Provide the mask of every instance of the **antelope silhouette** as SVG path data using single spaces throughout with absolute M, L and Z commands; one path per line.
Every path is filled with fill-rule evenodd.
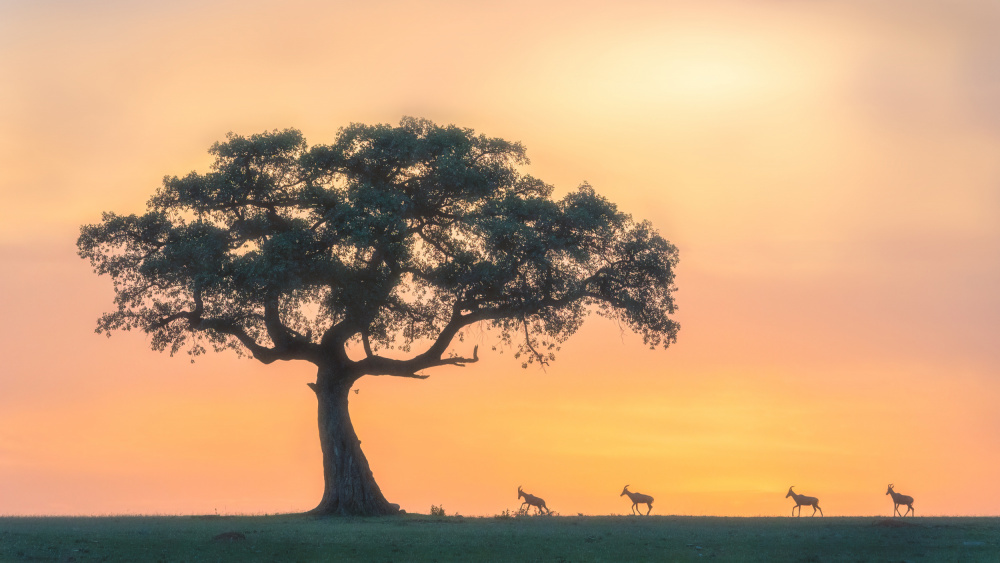
M 795 516 L 795 509 L 798 508 L 798 516 L 801 516 L 801 507 L 804 505 L 808 505 L 813 507 L 812 517 L 815 515 L 816 510 L 820 510 L 821 516 L 824 516 L 822 509 L 819 507 L 817 498 L 804 495 L 797 494 L 792 490 L 794 486 L 790 486 L 785 498 L 792 497 L 796 503 L 792 510 L 792 515 Z
M 654 499 L 650 496 L 635 492 L 628 491 L 628 485 L 626 485 L 620 495 L 621 496 L 627 495 L 633 503 L 632 508 L 633 514 L 637 513 L 641 516 L 641 510 L 638 509 L 638 504 L 648 504 L 647 516 L 651 511 Z
M 912 512 L 915 517 L 915 512 L 912 506 L 914 499 L 910 496 L 897 493 L 893 490 L 893 485 L 889 484 L 886 494 L 891 496 L 894 503 L 894 516 L 899 515 L 898 506 L 903 505 L 909 506 L 907 513 L 902 514 L 903 517 L 911 512 Z
M 533 506 L 537 509 L 539 514 L 541 514 L 543 510 L 547 513 L 551 513 L 551 510 L 547 508 L 544 500 L 536 496 L 523 492 L 523 491 L 520 485 L 518 488 L 518 498 L 524 498 L 524 502 L 522 502 L 521 509 L 526 505 Z

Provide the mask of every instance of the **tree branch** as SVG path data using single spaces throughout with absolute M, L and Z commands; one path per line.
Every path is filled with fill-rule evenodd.
M 430 376 L 416 373 L 420 370 L 449 365 L 465 367 L 465 364 L 478 362 L 478 345 L 475 345 L 472 358 L 461 357 L 441 358 L 434 359 L 421 355 L 409 360 L 398 360 L 376 356 L 370 356 L 354 364 L 365 374 L 370 375 L 385 375 L 410 378 L 425 379 Z
M 531 338 L 528 330 L 528 326 L 525 318 L 522 314 L 521 320 L 525 336 L 525 344 L 530 351 L 536 358 L 541 366 L 545 366 L 548 365 L 548 361 L 544 357 L 544 356 L 535 349 L 531 342 Z
M 235 323 L 224 319 L 214 318 L 201 318 L 200 304 L 193 311 L 178 312 L 155 321 L 148 326 L 146 331 L 150 332 L 163 328 L 172 323 L 179 320 L 187 320 L 188 325 L 187 329 L 192 332 L 204 330 L 210 330 L 235 337 L 255 358 L 266 365 L 278 360 L 293 360 L 297 359 L 315 361 L 318 357 L 318 350 L 314 344 L 298 340 L 289 340 L 283 345 L 279 345 L 269 348 L 261 345 L 241 327 Z
M 268 335 L 275 347 L 283 347 L 287 345 L 289 339 L 289 335 L 286 328 L 280 320 L 278 297 L 274 292 L 269 291 L 264 301 L 264 324 L 267 331 Z
M 370 344 L 369 335 L 367 330 L 361 331 L 361 335 L 363 347 L 367 357 L 373 357 L 374 355 Z

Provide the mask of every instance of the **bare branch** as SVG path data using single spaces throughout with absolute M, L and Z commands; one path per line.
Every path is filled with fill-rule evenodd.
M 367 357 L 373 357 L 374 355 L 371 347 L 369 338 L 369 334 L 367 330 L 363 330 L 361 333 L 363 347 Z
M 415 374 L 416 373 L 410 374 L 405 374 L 399 373 L 397 374 L 388 374 L 390 375 L 398 377 L 414 378 L 419 379 L 425 379 L 429 378 L 429 375 Z
M 524 330 L 526 346 L 535 357 L 541 366 L 547 366 L 548 362 L 543 355 L 536 350 L 532 344 L 526 320 L 524 316 L 522 316 L 521 320 Z
M 424 379 L 430 376 L 417 374 L 418 371 L 435 367 L 451 365 L 465 368 L 465 364 L 479 362 L 478 345 L 475 345 L 472 358 L 463 357 L 435 358 L 423 354 L 408 360 L 396 360 L 375 355 L 367 357 L 353 365 L 362 373 L 370 375 L 384 375 Z

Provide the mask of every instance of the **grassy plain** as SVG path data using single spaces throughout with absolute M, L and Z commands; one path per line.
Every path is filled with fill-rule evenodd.
M 301 515 L 270 516 L 0 517 L 0 561 L 114 562 L 119 561 L 375 561 L 790 561 L 794 562 L 863 561 L 897 562 L 1000 561 L 1000 518 L 910 518 L 906 520 L 869 517 L 831 518 L 751 518 L 652 516 L 473 518 L 412 515 L 383 518 L 320 518 Z

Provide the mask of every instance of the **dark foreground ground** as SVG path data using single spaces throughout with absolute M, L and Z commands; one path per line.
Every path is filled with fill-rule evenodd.
M 836 518 L 731 518 L 709 517 L 567 517 L 471 518 L 410 515 L 378 519 L 320 518 L 298 515 L 235 517 L 176 517 L 0 518 L 0 562 L 33 561 L 89 562 L 94 561 L 587 561 L 791 561 L 795 562 L 858 561 L 901 562 L 1000 561 L 1000 518 L 925 518 L 891 519 L 868 517 Z

